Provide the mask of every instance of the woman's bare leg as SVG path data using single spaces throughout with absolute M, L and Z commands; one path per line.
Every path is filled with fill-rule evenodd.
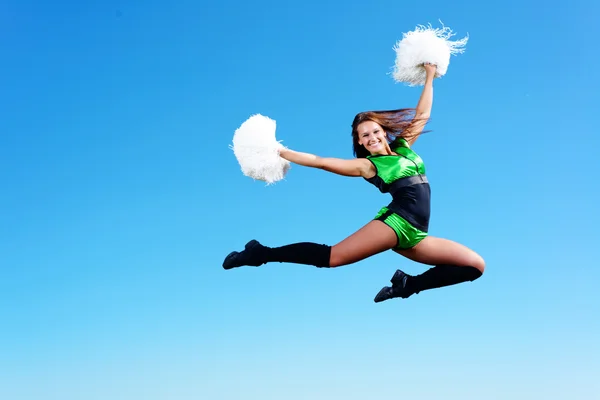
M 393 287 L 383 287 L 375 298 L 375 303 L 397 297 L 406 298 L 423 290 L 443 287 L 477 279 L 482 275 L 485 269 L 485 262 L 481 256 L 467 247 L 451 240 L 428 236 L 413 248 L 402 250 L 395 250 L 400 254 L 416 262 L 435 266 L 422 274 L 415 276 L 406 275 L 402 270 L 397 270 L 392 279 Z
M 330 263 L 329 267 L 336 267 L 351 264 L 393 248 L 397 242 L 397 237 L 395 233 L 389 226 L 378 220 L 372 220 L 356 232 L 339 243 L 333 246 L 331 250 Z
M 248 242 L 244 251 L 230 253 L 226 258 L 223 264 L 224 269 L 229 269 L 245 265 L 257 266 L 270 262 L 281 262 L 312 265 L 319 267 L 336 267 L 354 263 L 374 255 L 393 248 L 397 242 L 396 234 L 390 227 L 377 220 L 372 220 L 353 234 L 337 244 L 333 246 L 308 242 L 296 243 L 273 248 L 265 246 L 254 240 Z
M 447 239 L 430 236 L 428 236 L 412 248 L 403 250 L 396 250 L 396 252 L 416 262 L 431 265 L 438 265 L 443 264 L 474 267 L 483 273 L 485 268 L 485 262 L 481 256 L 469 248 L 459 243 Z

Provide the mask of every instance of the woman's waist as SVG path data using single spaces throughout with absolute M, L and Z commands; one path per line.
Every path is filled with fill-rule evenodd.
M 418 228 L 426 231 L 429 225 L 430 211 L 430 205 L 431 193 L 429 184 L 425 182 L 399 188 L 392 193 L 392 202 L 388 205 L 388 209 L 399 215 Z
M 389 184 L 388 191 L 393 197 L 395 193 L 401 192 L 404 188 L 416 185 L 424 184 L 429 185 L 429 183 L 426 175 L 422 174 L 413 175 L 406 177 L 400 178 Z

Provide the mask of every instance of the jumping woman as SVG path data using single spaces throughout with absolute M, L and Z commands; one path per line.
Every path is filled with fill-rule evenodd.
M 407 298 L 422 291 L 476 280 L 483 274 L 485 266 L 483 258 L 472 250 L 456 242 L 428 235 L 430 212 L 430 188 L 425 172 L 423 160 L 411 148 L 429 119 L 433 100 L 433 83 L 436 67 L 430 64 L 424 64 L 427 78 L 416 109 L 404 109 L 388 111 L 373 111 L 358 113 L 352 124 L 352 134 L 355 159 L 348 160 L 321 157 L 288 149 L 281 149 L 280 156 L 293 163 L 308 167 L 318 168 L 344 176 L 361 177 L 378 188 L 383 193 L 391 193 L 392 202 L 380 210 L 372 220 L 352 235 L 333 246 L 308 242 L 297 243 L 270 248 L 254 240 L 249 241 L 242 252 L 233 251 L 224 259 L 223 268 L 228 269 L 243 266 L 259 266 L 270 262 L 293 263 L 329 268 L 349 265 L 390 249 L 409 259 L 433 267 L 419 275 L 411 276 L 398 269 L 391 279 L 392 286 L 383 287 L 373 300 L 379 302 L 394 298 Z

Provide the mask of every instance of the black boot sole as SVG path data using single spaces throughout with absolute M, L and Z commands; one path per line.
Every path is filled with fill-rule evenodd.
M 249 264 L 240 263 L 239 257 L 242 252 L 233 251 L 227 255 L 223 263 L 223 268 L 227 270 Z M 259 242 L 255 240 L 250 240 L 245 246 L 245 251 L 251 252 L 256 246 L 260 246 Z
M 402 271 L 398 269 L 390 280 L 392 287 L 386 287 L 382 288 L 375 298 L 375 302 L 379 302 L 390 299 L 395 298 L 400 298 L 405 299 L 411 296 L 414 293 L 409 293 L 405 287 L 404 278 L 409 276 Z

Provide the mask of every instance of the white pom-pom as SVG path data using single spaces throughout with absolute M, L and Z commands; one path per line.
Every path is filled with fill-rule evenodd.
M 468 35 L 462 39 L 457 41 L 452 41 L 448 40 L 455 34 L 447 27 L 435 29 L 430 26 L 426 26 L 418 25 L 415 30 L 404 34 L 402 39 L 396 43 L 393 49 L 396 53 L 395 65 L 392 73 L 393 79 L 397 82 L 402 82 L 410 86 L 424 85 L 426 76 L 426 72 L 422 66 L 425 63 L 436 64 L 436 77 L 438 78 L 446 74 L 450 60 L 450 56 L 465 52 L 464 48 L 468 40 Z
M 255 114 L 245 121 L 234 133 L 232 148 L 240 166 L 243 174 L 254 179 L 264 181 L 271 184 L 284 178 L 290 167 L 290 162 L 279 156 L 279 150 L 285 147 L 275 139 L 276 123 L 274 120 L 259 114 Z

